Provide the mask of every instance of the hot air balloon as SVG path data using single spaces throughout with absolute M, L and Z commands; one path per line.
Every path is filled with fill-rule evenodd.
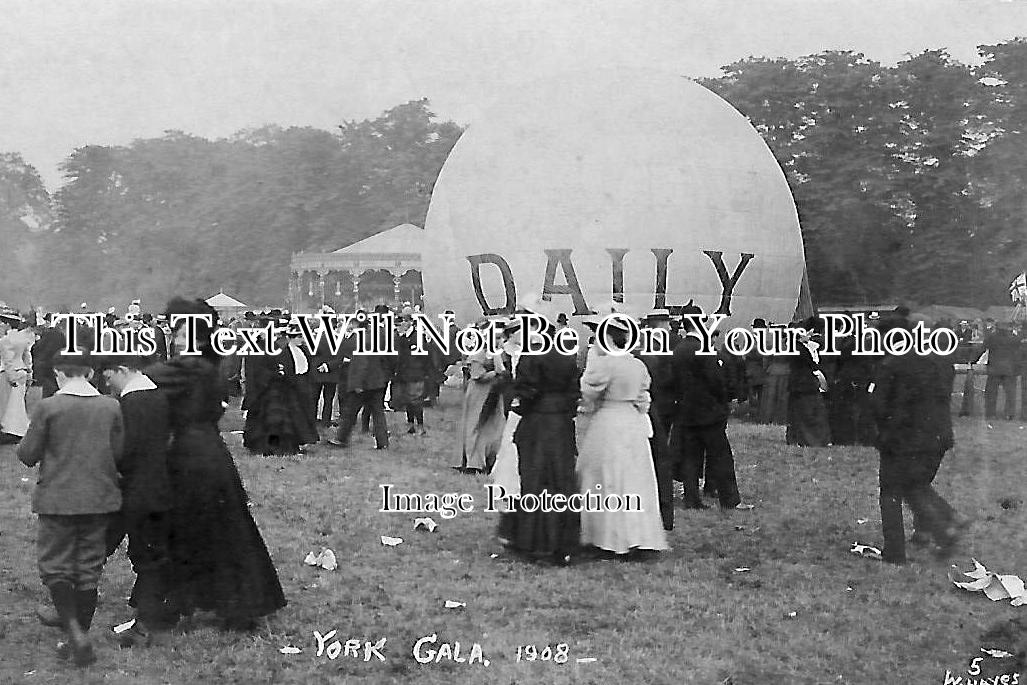
M 725 325 L 740 325 L 756 318 L 790 321 L 800 300 L 805 266 L 803 244 L 794 202 L 782 170 L 756 130 L 726 101 L 685 77 L 630 69 L 570 74 L 518 88 L 471 124 L 452 150 L 435 185 L 426 220 L 423 276 L 426 295 L 438 306 L 454 309 L 459 321 L 514 311 L 521 293 L 538 292 L 573 318 L 594 315 L 613 300 L 627 311 L 674 310 L 692 299 L 707 313 L 727 314 Z

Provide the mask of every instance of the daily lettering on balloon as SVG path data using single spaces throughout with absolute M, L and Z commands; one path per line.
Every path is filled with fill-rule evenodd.
M 511 267 L 501 255 L 492 253 L 467 255 L 471 270 L 471 279 L 475 295 L 482 310 L 487 315 L 511 314 L 516 310 L 517 288 Z M 569 296 L 573 305 L 572 315 L 579 316 L 596 314 L 587 301 L 575 269 L 571 248 L 542 250 L 545 256 L 543 298 L 550 301 L 554 296 Z M 721 286 L 720 302 L 714 314 L 730 316 L 732 295 L 747 266 L 756 256 L 751 253 L 740 253 L 738 262 L 730 273 L 725 263 L 723 251 L 701 250 L 711 263 Z M 653 272 L 653 307 L 658 309 L 675 307 L 667 304 L 668 264 L 673 248 L 651 248 L 654 259 Z M 612 301 L 624 303 L 624 257 L 630 250 L 623 248 L 605 248 L 610 260 L 610 278 Z M 506 300 L 500 305 L 488 301 L 483 291 L 481 269 L 486 263 L 497 267 L 502 281 Z

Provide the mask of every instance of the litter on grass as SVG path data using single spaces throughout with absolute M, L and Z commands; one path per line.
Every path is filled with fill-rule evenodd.
M 854 542 L 850 550 L 851 553 L 867 558 L 878 560 L 882 560 L 882 554 L 881 550 L 875 547 Z
M 414 530 L 418 530 L 420 527 L 430 532 L 434 532 L 438 525 L 431 517 L 422 517 L 414 519 Z
M 993 601 L 1009 599 L 1012 606 L 1022 606 L 1027 603 L 1027 589 L 1024 582 L 1018 575 L 1001 575 L 990 571 L 976 560 L 972 558 L 974 569 L 965 573 L 953 564 L 948 573 L 949 580 L 958 588 L 973 592 L 982 592 Z
M 128 621 L 117 625 L 112 628 L 114 634 L 119 634 L 124 632 L 132 628 L 135 624 L 135 618 Z
M 326 570 L 334 570 L 338 568 L 337 558 L 333 550 L 327 548 L 324 548 L 317 554 L 311 551 L 307 555 L 304 560 L 305 564 L 322 568 Z

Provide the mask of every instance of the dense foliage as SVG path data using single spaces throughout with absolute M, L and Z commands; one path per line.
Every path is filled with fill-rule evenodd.
M 762 134 L 785 171 L 796 200 L 806 247 L 811 288 L 816 301 L 842 303 L 895 301 L 982 306 L 1008 303 L 1007 284 L 1027 266 L 1027 201 L 1024 196 L 1027 180 L 1027 41 L 1020 39 L 979 49 L 986 63 L 973 69 L 952 60 L 944 51 L 926 51 L 889 68 L 852 52 L 827 52 L 795 60 L 749 59 L 724 67 L 722 77 L 703 82 L 744 113 Z
M 290 254 L 304 250 L 334 250 L 405 221 L 422 226 L 433 184 L 448 153 L 462 131 L 455 124 L 437 122 L 423 100 L 398 106 L 372 121 L 346 122 L 334 133 L 311 128 L 281 128 L 273 126 L 239 132 L 232 138 L 212 141 L 171 130 L 159 139 L 138 140 L 126 147 L 87 146 L 76 149 L 62 165 L 65 182 L 45 207 L 54 206 L 56 217 L 44 231 L 10 230 L 3 236 L 5 245 L 35 244 L 38 260 L 27 281 L 13 273 L 0 273 L 0 291 L 12 302 L 75 306 L 82 300 L 98 307 L 114 304 L 121 310 L 134 296 L 150 303 L 162 303 L 170 293 L 211 294 L 221 288 L 250 303 L 281 303 L 286 296 Z M 46 193 L 33 170 L 37 191 Z

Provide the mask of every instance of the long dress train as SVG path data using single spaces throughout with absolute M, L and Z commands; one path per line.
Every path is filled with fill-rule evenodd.
M 223 394 L 217 365 L 201 357 L 181 357 L 148 369 L 147 373 L 160 388 L 168 392 L 172 415 L 172 438 L 169 454 L 169 470 L 174 500 L 170 541 L 171 567 L 169 571 L 171 608 L 179 614 L 188 615 L 197 609 L 214 611 L 222 618 L 241 621 L 269 614 L 287 605 L 278 576 L 263 539 L 248 509 L 248 497 L 233 459 L 219 432 L 218 422 L 223 413 L 222 400 Z

